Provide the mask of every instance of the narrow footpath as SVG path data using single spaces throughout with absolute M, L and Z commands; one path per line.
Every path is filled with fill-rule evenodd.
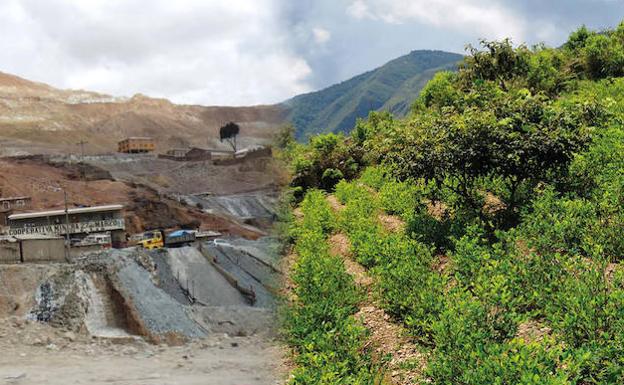
M 355 283 L 366 291 L 366 297 L 359 307 L 359 312 L 354 316 L 361 319 L 365 327 L 370 331 L 369 344 L 378 359 L 389 356 L 386 380 L 390 383 L 397 385 L 403 385 L 419 383 L 425 380 L 423 373 L 425 365 L 425 356 L 410 339 L 404 327 L 392 321 L 391 317 L 381 308 L 375 288 L 375 280 L 364 267 L 353 259 L 350 240 L 345 234 L 338 232 L 330 237 L 329 242 L 331 246 L 330 253 L 336 256 L 342 257 L 346 271 L 353 276 Z M 398 217 L 382 214 L 378 219 L 387 231 L 403 231 L 405 225 Z M 345 207 L 332 195 L 328 195 L 327 200 L 331 208 L 338 214 Z

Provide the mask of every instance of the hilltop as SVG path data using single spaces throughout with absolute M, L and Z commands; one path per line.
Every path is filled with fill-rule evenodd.
M 128 136 L 154 136 L 160 151 L 172 147 L 198 146 L 218 147 L 218 128 L 228 121 L 236 121 L 241 127 L 242 145 L 269 142 L 278 127 L 288 122 L 294 124 L 299 140 L 316 133 L 331 132 L 350 132 L 358 118 L 365 118 L 371 110 L 389 111 L 397 116 L 406 116 L 411 105 L 427 82 L 439 71 L 454 70 L 462 55 L 447 52 L 420 50 L 395 59 L 380 67 L 319 91 L 300 95 L 280 104 L 241 107 L 178 105 L 166 100 L 138 94 L 131 97 L 119 97 L 83 90 L 61 90 L 46 84 L 31 81 L 13 75 L 0 72 L 0 155 L 19 155 L 39 153 L 78 152 L 77 142 L 85 139 L 87 153 L 114 152 L 116 142 Z
M 436 73 L 443 70 L 454 70 L 463 56 L 458 54 L 441 51 L 418 50 L 393 60 L 378 68 L 319 91 L 297 96 L 282 104 L 287 111 L 287 118 L 296 128 L 297 138 L 301 139 L 313 134 L 331 132 L 349 132 L 355 125 L 356 119 L 366 117 L 371 110 L 386 110 L 398 116 L 406 115 L 419 92 Z
M 33 82 L 10 74 L 0 73 L 0 143 L 2 147 L 0 155 L 17 155 L 29 153 L 77 152 L 76 141 L 85 140 L 89 142 L 86 147 L 88 152 L 110 152 L 115 150 L 115 142 L 127 136 L 153 136 L 162 149 L 175 146 L 217 146 L 218 127 L 228 121 L 236 121 L 241 125 L 242 137 L 251 142 L 266 141 L 271 137 L 271 128 L 283 123 L 283 114 L 279 106 L 223 107 L 215 106 L 177 105 L 165 99 L 157 99 L 138 94 L 130 98 L 122 98 L 83 90 L 61 90 L 42 83 Z

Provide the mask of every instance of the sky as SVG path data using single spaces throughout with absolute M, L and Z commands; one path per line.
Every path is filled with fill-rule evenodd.
M 624 18 L 624 0 L 271 0 L 0 0 L 0 71 L 47 83 L 60 88 L 85 89 L 120 96 L 131 96 L 137 93 L 167 98 L 177 103 L 212 105 L 251 105 L 281 102 L 298 94 L 323 88 L 379 66 L 390 60 L 418 49 L 433 49 L 463 53 L 467 44 L 476 44 L 480 38 L 491 39 L 512 38 L 515 43 L 561 45 L 571 31 L 583 24 L 595 29 L 614 27 Z

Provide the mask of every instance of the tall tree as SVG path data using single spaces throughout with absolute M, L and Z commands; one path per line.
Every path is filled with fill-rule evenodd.
M 240 132 L 240 126 L 233 122 L 230 122 L 220 128 L 220 141 L 222 142 L 225 140 L 233 149 L 236 153 L 237 147 L 237 138 Z

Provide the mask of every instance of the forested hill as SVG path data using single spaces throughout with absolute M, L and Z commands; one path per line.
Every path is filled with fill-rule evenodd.
M 283 104 L 288 109 L 288 119 L 295 126 L 297 138 L 302 139 L 313 134 L 329 132 L 349 132 L 354 126 L 357 118 L 365 118 L 370 110 L 387 110 L 398 116 L 404 116 L 409 110 L 410 106 L 426 83 L 440 70 L 454 69 L 463 56 L 458 54 L 439 51 L 419 50 L 391 61 L 383 66 L 322 90 L 294 97 Z

